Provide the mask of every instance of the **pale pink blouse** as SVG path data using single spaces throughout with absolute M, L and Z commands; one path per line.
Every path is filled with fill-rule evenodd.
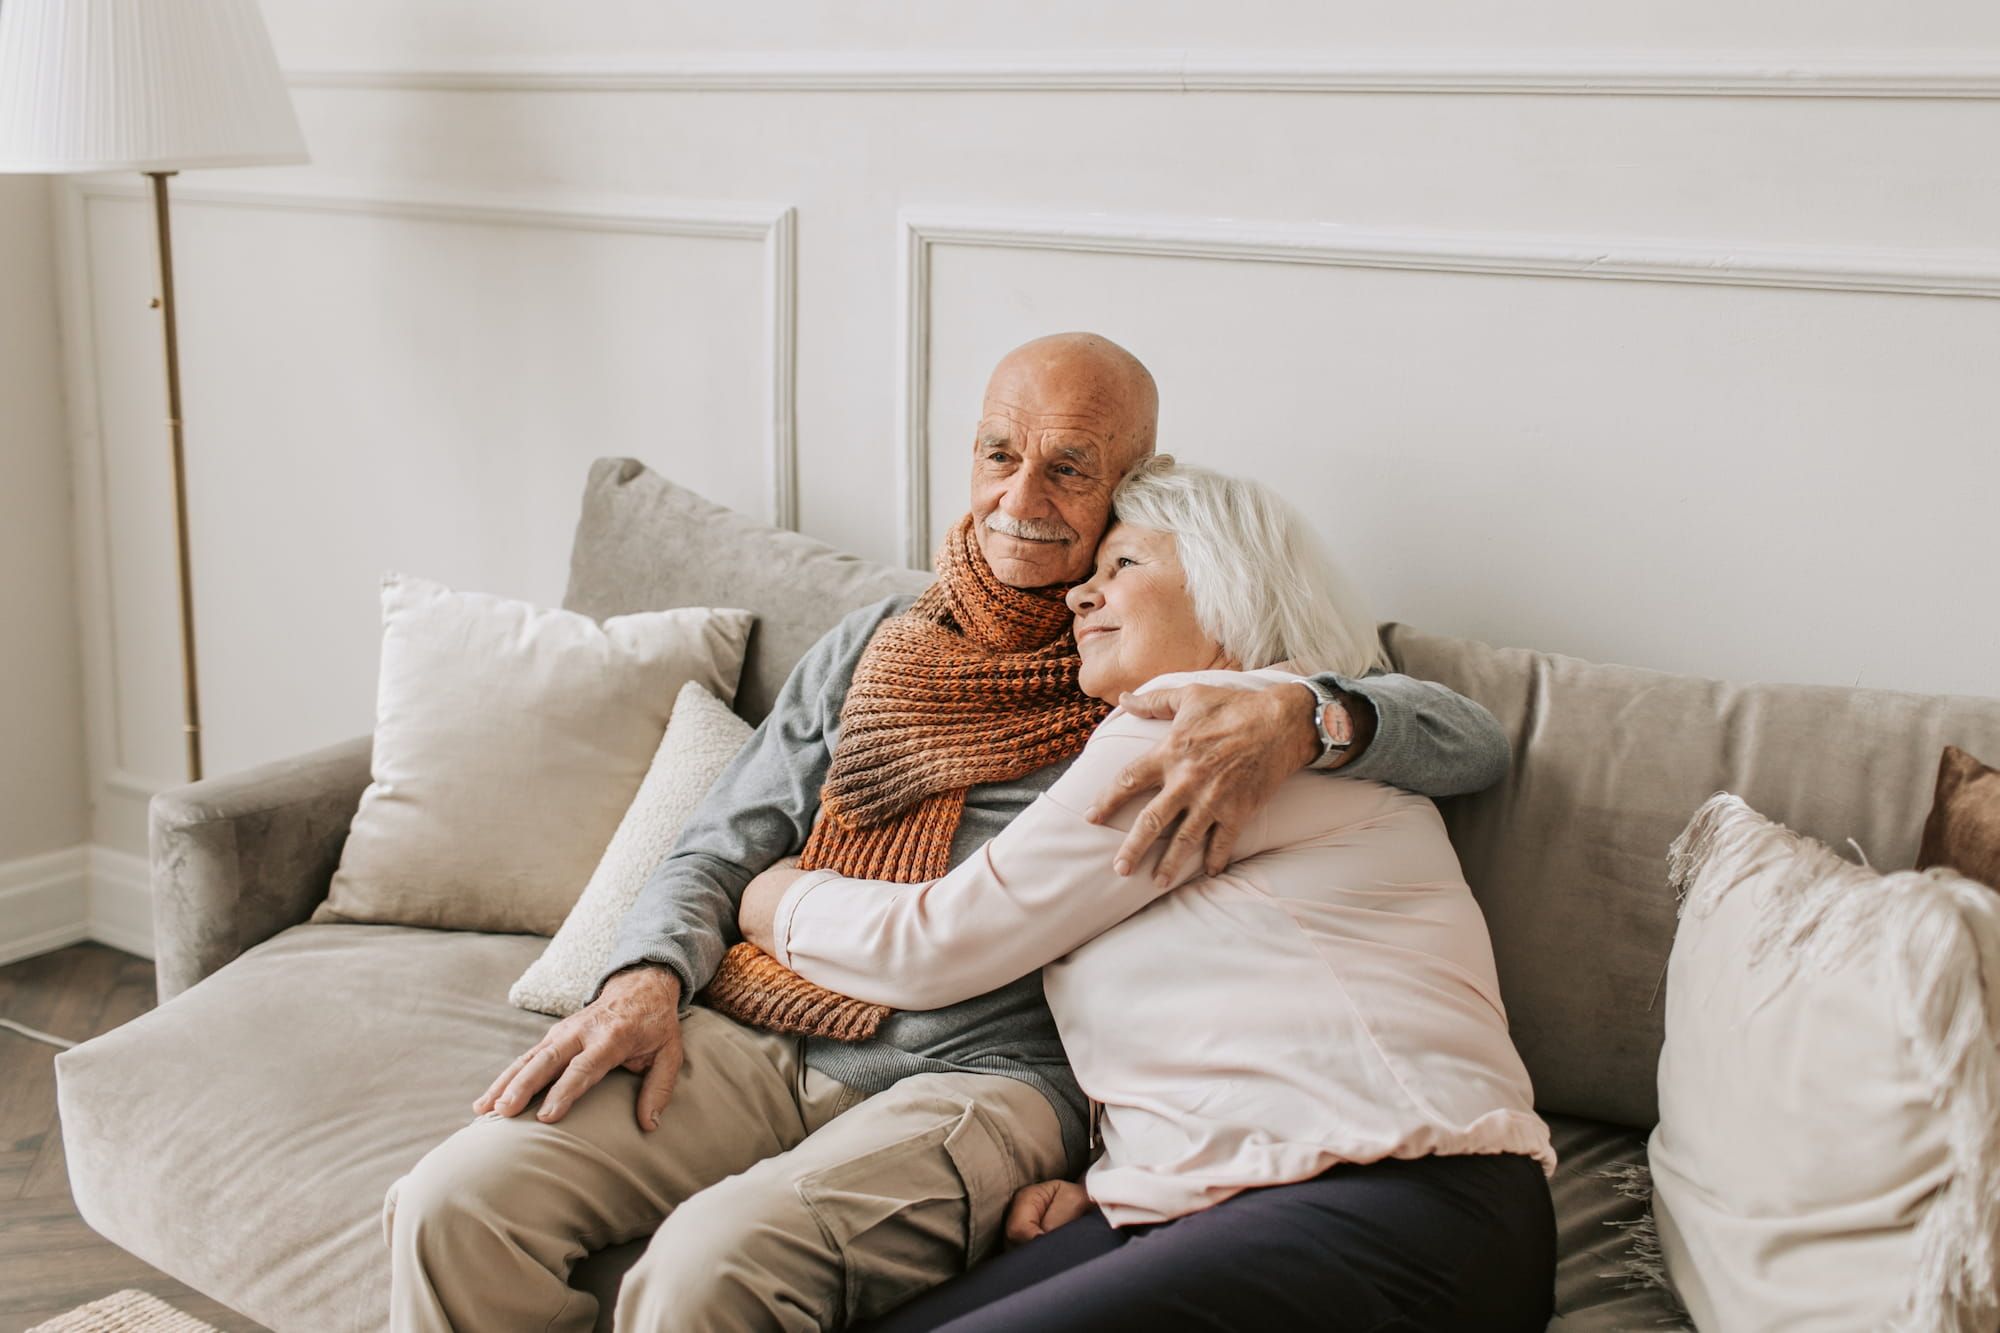
M 1144 801 L 1133 801 L 1110 825 L 1091 825 L 1082 814 L 1125 764 L 1154 746 L 1168 726 L 1115 711 L 1100 727 L 1069 771 L 999 836 L 940 880 L 904 885 L 811 872 L 792 885 L 775 916 L 776 957 L 810 980 L 861 999 L 907 1009 L 938 1008 L 985 992 L 1041 966 L 1046 995 L 1080 1086 L 1102 1106 L 1103 1151 L 1085 1184 L 1113 1226 L 1163 1221 L 1211 1206 L 1245 1189 L 1308 1179 L 1339 1163 L 1431 1155 L 1519 1153 L 1555 1170 L 1548 1128 L 1534 1112 L 1530 1080 L 1509 1038 L 1487 929 L 1432 801 L 1392 787 L 1313 771 L 1293 775 L 1243 831 L 1228 870 L 1162 891 L 1152 881 L 1157 849 L 1128 878 L 1115 875 L 1110 860 Z M 1194 681 L 1243 687 L 1298 677 L 1270 669 L 1161 676 L 1145 688 Z

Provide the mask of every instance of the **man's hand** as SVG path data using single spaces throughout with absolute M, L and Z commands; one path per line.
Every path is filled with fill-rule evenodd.
M 1005 1221 L 1005 1237 L 1010 1244 L 1018 1245 L 1055 1229 L 1083 1215 L 1093 1207 L 1082 1185 L 1068 1180 L 1050 1180 L 1026 1186 L 1016 1192 L 1009 1206 Z
M 798 857 L 788 857 L 757 875 L 745 889 L 739 904 L 738 926 L 743 938 L 768 953 L 774 953 L 776 912 L 786 893 L 795 881 L 808 872 L 797 869 Z
M 641 1131 L 653 1130 L 671 1096 L 684 1057 L 677 1014 L 681 987 L 676 974 L 663 966 L 646 965 L 620 971 L 606 981 L 596 1001 L 552 1026 L 541 1042 L 513 1062 L 474 1104 L 475 1115 L 492 1110 L 511 1118 L 540 1090 L 554 1082 L 537 1116 L 544 1122 L 558 1122 L 579 1097 L 617 1066 L 644 1075 L 635 1105 Z
M 1155 880 L 1163 889 L 1199 862 L 1210 875 L 1225 869 L 1243 825 L 1268 801 L 1284 778 L 1318 758 L 1320 747 L 1310 692 L 1291 682 L 1275 682 L 1268 688 L 1246 689 L 1196 684 L 1121 696 L 1119 704 L 1134 716 L 1173 720 L 1172 729 L 1160 745 L 1126 766 L 1085 815 L 1100 825 L 1141 792 L 1158 788 L 1114 857 L 1114 870 L 1126 876 L 1178 816 L 1180 824 L 1160 860 Z M 1359 752 L 1372 732 L 1372 709 L 1349 709 L 1356 739 L 1348 757 Z

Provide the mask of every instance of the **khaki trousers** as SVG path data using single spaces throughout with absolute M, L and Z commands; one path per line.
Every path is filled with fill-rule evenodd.
M 516 1116 L 480 1115 L 430 1152 L 388 1190 L 382 1222 L 392 1256 L 391 1328 L 401 1333 L 589 1333 L 598 1301 L 566 1284 L 570 1268 L 584 1253 L 652 1234 L 643 1255 L 623 1279 L 614 1316 L 620 1333 L 662 1333 L 666 1330 L 832 1329 L 882 1313 L 977 1261 L 998 1238 L 1007 1203 L 1017 1187 L 1063 1174 L 1064 1158 L 1057 1117 L 1037 1089 L 1005 1076 L 954 1073 L 914 1075 L 871 1097 L 805 1067 L 802 1040 L 749 1028 L 703 1008 L 683 1019 L 684 1068 L 657 1130 L 641 1132 L 634 1113 L 639 1076 L 616 1069 L 552 1125 L 534 1119 L 538 1098 Z

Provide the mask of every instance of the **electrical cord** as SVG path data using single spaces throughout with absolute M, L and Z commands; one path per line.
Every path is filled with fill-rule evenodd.
M 9 1019 L 0 1018 L 0 1027 L 11 1029 L 31 1039 L 65 1049 L 74 1048 L 77 1043 L 24 1025 Z

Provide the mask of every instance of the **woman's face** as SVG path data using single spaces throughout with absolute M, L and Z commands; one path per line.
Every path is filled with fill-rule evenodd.
M 1082 664 L 1079 684 L 1085 692 L 1110 704 L 1159 674 L 1238 665 L 1199 627 L 1172 533 L 1116 522 L 1099 545 L 1092 574 L 1067 594 Z

